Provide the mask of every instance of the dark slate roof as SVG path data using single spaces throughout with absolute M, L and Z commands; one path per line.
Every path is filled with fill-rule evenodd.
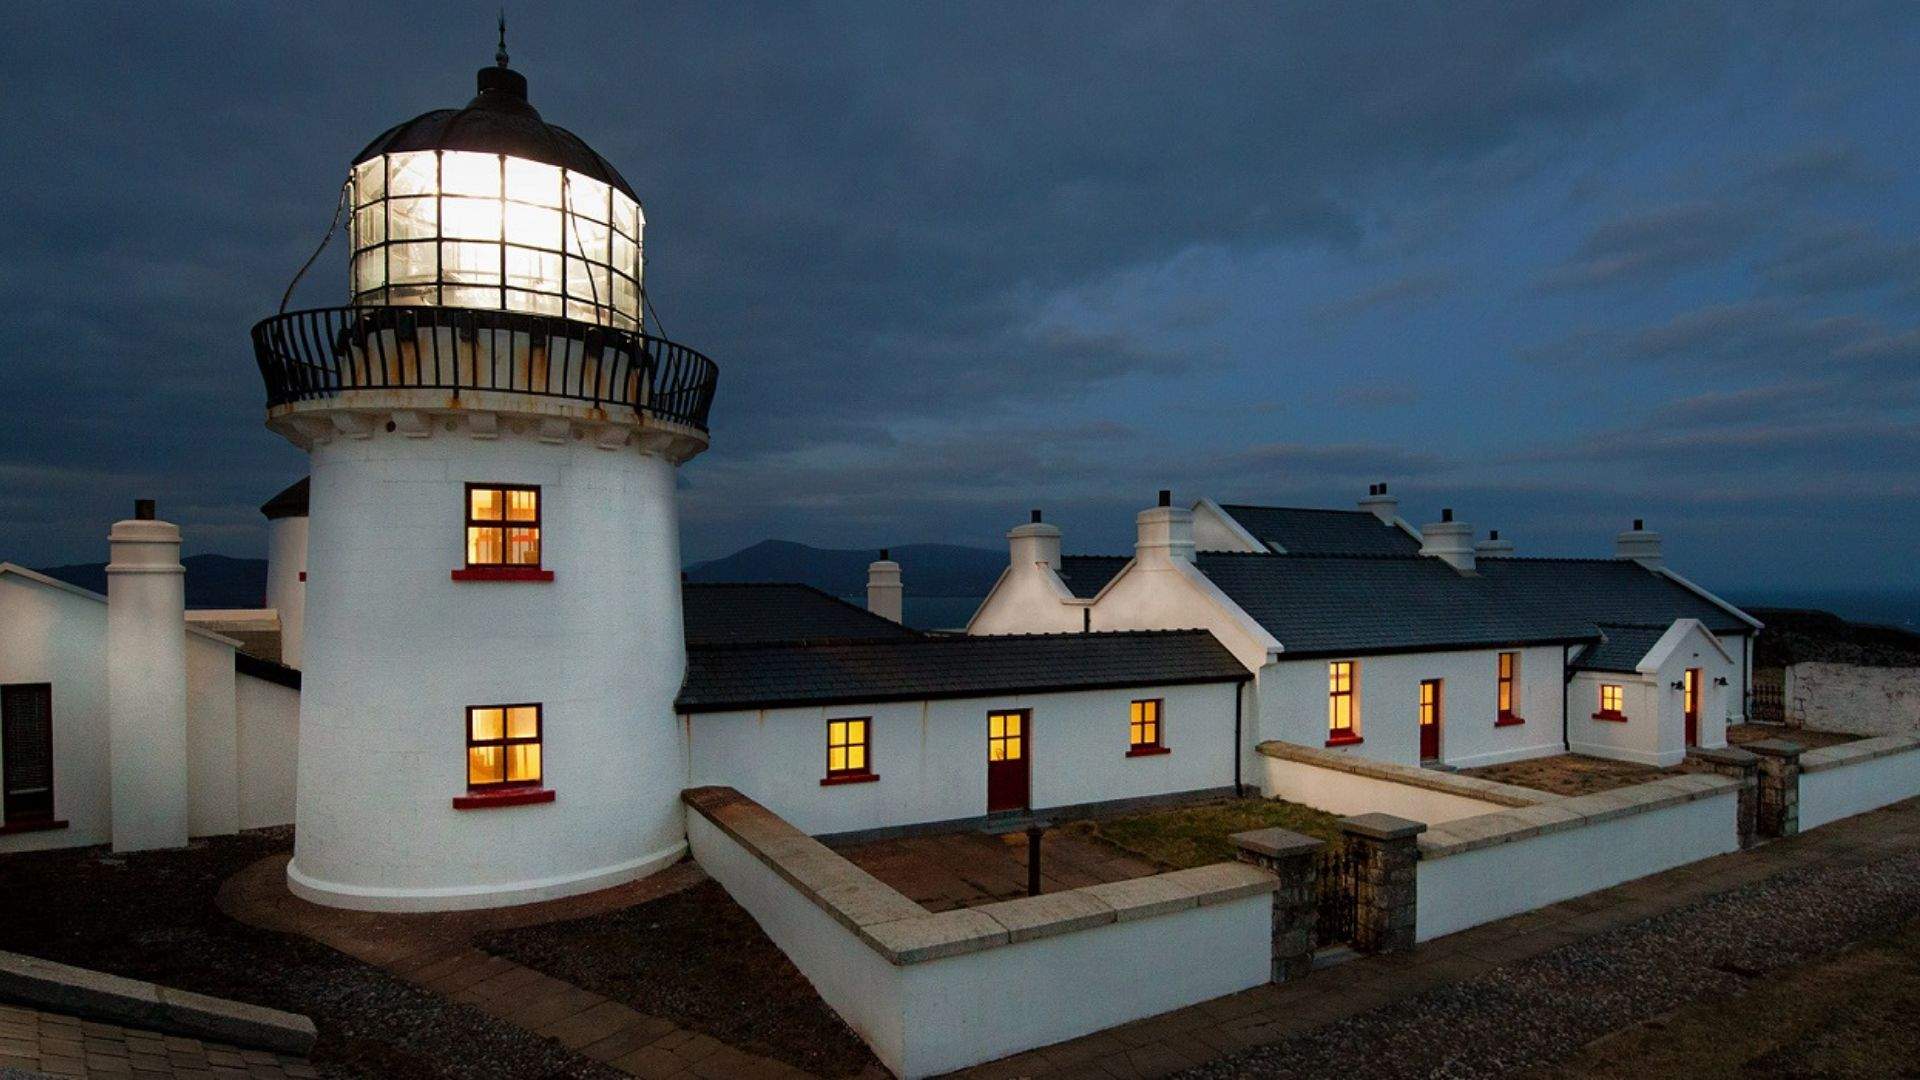
M 309 512 L 309 499 L 310 477 L 304 477 L 281 491 L 260 506 L 260 512 L 269 520 L 293 517 L 307 517 Z
M 688 647 L 816 640 L 877 639 L 917 639 L 923 635 L 811 586 L 795 583 L 683 583 L 683 616 Z
M 1383 522 L 1370 511 L 1255 506 L 1234 504 L 1220 507 L 1257 539 L 1277 546 L 1286 554 L 1327 555 L 1417 555 L 1422 543 L 1405 530 Z
M 1093 598 L 1131 560 L 1131 556 L 1070 556 L 1063 556 L 1057 574 L 1076 598 Z
M 1576 611 L 1541 603 L 1519 590 L 1504 587 L 1498 579 L 1461 574 L 1443 561 L 1431 557 L 1283 556 L 1252 554 L 1200 554 L 1196 565 L 1280 642 L 1287 655 L 1333 655 L 1593 640 L 1600 635 L 1592 619 Z
M 687 678 L 676 706 L 683 714 L 819 704 L 851 704 L 964 697 L 1003 697 L 1061 691 L 1143 687 L 1242 680 L 1249 672 L 1205 630 L 981 636 L 935 636 L 831 642 L 778 643 L 689 649 Z
M 1678 618 L 1697 618 L 1716 633 L 1751 633 L 1749 624 L 1692 590 L 1633 561 L 1613 558 L 1496 558 L 1477 561 L 1480 575 L 1533 598 L 1537 603 L 1550 604 L 1578 614 L 1598 624 L 1665 628 Z
M 1635 673 L 1639 663 L 1666 632 L 1667 627 L 1629 627 L 1604 625 L 1600 628 L 1605 636 L 1604 641 L 1585 650 L 1572 665 L 1574 669 L 1606 672 Z

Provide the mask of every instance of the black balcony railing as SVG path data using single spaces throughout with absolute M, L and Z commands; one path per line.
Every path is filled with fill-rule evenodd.
M 705 430 L 717 380 L 717 365 L 702 354 L 662 338 L 553 316 L 497 310 L 437 307 L 361 306 L 287 312 L 259 322 L 252 331 L 256 356 L 266 387 L 269 407 L 336 396 L 345 391 L 384 389 L 507 392 L 620 408 Z

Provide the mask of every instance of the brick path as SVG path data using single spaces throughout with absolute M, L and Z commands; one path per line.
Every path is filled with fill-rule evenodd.
M 844 857 L 931 911 L 938 912 L 1027 896 L 1027 839 L 1024 831 L 995 836 L 969 832 L 873 841 L 837 849 Z M 1152 875 L 1160 869 L 1146 860 L 1127 856 L 1108 844 L 1053 828 L 1044 835 L 1042 853 L 1042 886 L 1045 893 Z
M 979 1066 L 959 1074 L 973 1080 L 1007 1080 L 1014 1077 L 1072 1077 L 1076 1080 L 1150 1080 L 1380 1008 L 1489 971 L 1774 875 L 1817 865 L 1844 868 L 1920 850 L 1920 799 L 1910 801 L 1743 852 L 1728 854 L 1428 942 L 1407 954 L 1368 957 L 1324 968 L 1290 984 L 1264 986 Z
M 259 861 L 230 880 L 220 893 L 221 908 L 237 919 L 264 928 L 302 934 L 454 1001 L 466 1004 L 628 1074 L 654 1080 L 697 1077 L 706 1080 L 782 1080 L 810 1075 L 782 1062 L 742 1052 L 717 1040 L 473 947 L 468 942 L 476 932 L 571 919 L 628 906 L 682 889 L 705 879 L 697 867 L 685 862 L 632 884 L 573 898 L 510 908 L 428 915 L 353 912 L 321 907 L 293 897 L 285 887 L 286 854 Z
M 62 1077 L 141 1077 L 207 1080 L 214 1078 L 315 1078 L 322 1074 L 302 1059 L 100 1023 L 24 1008 L 0 1006 L 0 1077 L 9 1069 Z

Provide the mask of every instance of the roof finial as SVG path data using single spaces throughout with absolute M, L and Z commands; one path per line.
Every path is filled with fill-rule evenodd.
M 501 7 L 498 21 L 499 41 L 495 57 L 497 66 L 505 69 L 509 63 L 505 40 L 506 28 L 506 21 L 504 11 L 504 6 Z

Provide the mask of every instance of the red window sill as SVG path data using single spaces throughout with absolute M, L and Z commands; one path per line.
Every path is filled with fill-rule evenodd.
M 1625 723 L 1628 719 L 1623 713 L 1602 711 L 1592 714 L 1592 719 L 1597 720 L 1604 721 Z
M 1128 749 L 1125 756 L 1131 758 L 1164 755 L 1170 753 L 1170 749 L 1164 746 L 1150 745 L 1148 746 L 1135 746 Z
M 65 829 L 69 826 L 68 821 L 60 819 L 28 819 L 30 820 L 11 821 L 0 825 L 0 836 Z
M 1494 727 L 1500 727 L 1517 726 L 1525 723 L 1525 719 L 1515 714 L 1507 713 L 1497 717 Z
M 550 582 L 554 580 L 554 571 L 535 567 L 482 567 L 455 568 L 450 574 L 453 581 L 502 581 L 525 582 Z
M 880 779 L 876 773 L 851 773 L 826 776 L 820 782 L 820 786 L 830 786 L 874 782 Z
M 1355 735 L 1338 735 L 1327 738 L 1325 745 L 1329 747 L 1349 746 L 1361 744 L 1364 740 L 1362 736 Z
M 554 802 L 556 795 L 555 790 L 542 787 L 528 788 L 508 788 L 489 791 L 471 792 L 467 795 L 453 797 L 452 802 L 453 808 L 463 810 L 513 806 Z

